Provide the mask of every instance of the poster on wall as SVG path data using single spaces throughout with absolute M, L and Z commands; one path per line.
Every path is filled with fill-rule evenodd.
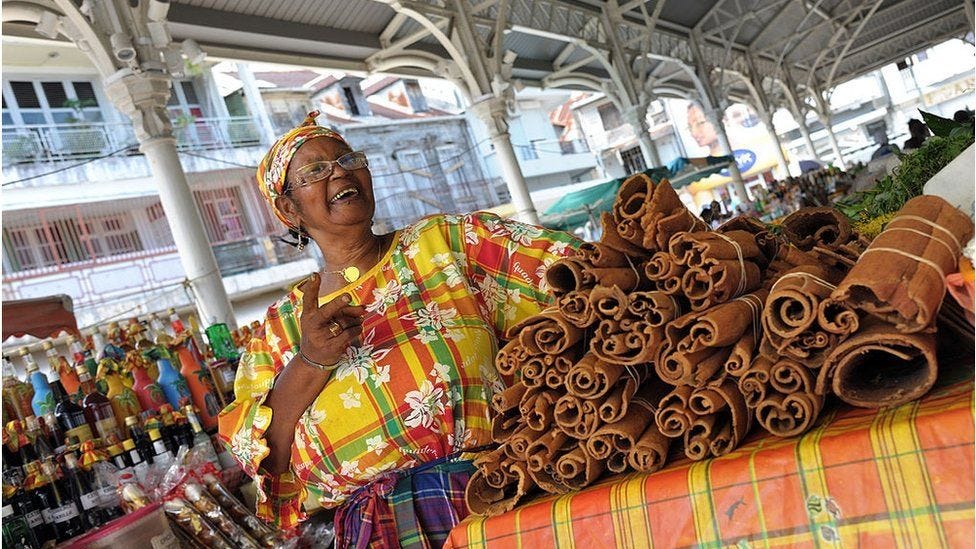
M 747 105 L 736 103 L 727 108 L 724 114 L 724 125 L 739 169 L 746 180 L 756 177 L 763 172 L 775 167 L 777 163 L 774 143 L 754 110 Z M 688 156 L 724 155 L 716 129 L 708 119 L 698 103 L 680 99 L 669 99 L 669 109 L 674 119 L 675 127 Z M 728 182 L 729 170 L 723 170 L 719 176 L 714 176 L 708 180 L 709 186 L 715 186 Z

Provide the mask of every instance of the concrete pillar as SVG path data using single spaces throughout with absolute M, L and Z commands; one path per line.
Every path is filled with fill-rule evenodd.
M 829 114 L 827 115 L 820 115 L 819 118 L 827 133 L 830 145 L 835 157 L 835 165 L 843 170 L 846 169 L 846 165 L 844 161 L 842 153 L 835 135 L 832 129 L 831 118 Z
M 816 150 L 815 146 L 810 134 L 809 130 L 806 125 L 804 115 L 794 112 L 793 115 L 797 122 L 799 130 L 811 155 L 814 160 L 821 161 L 820 157 Z
M 495 96 L 471 105 L 472 112 L 481 119 L 486 126 L 495 151 L 497 160 L 517 213 L 517 218 L 521 221 L 533 224 L 539 224 L 539 217 L 530 195 L 508 132 L 508 114 L 506 102 L 503 97 Z
M 629 124 L 635 133 L 642 151 L 647 167 L 650 168 L 661 166 L 661 161 L 657 149 L 650 132 L 650 126 L 647 121 L 647 107 L 635 106 L 623 113 L 625 122 Z
M 272 125 L 263 101 L 253 73 L 247 63 L 242 62 L 237 64 L 239 78 L 242 82 L 243 88 L 249 111 L 254 118 L 258 126 L 258 129 L 262 137 L 262 143 L 269 146 L 274 143 L 277 137 Z
M 722 119 L 721 112 L 717 109 L 708 109 L 705 113 L 708 119 L 714 127 L 721 147 L 724 154 L 732 155 L 733 153 Z M 733 161 L 729 167 L 730 175 L 732 179 L 733 188 L 739 201 L 746 207 L 751 203 L 740 171 L 738 167 L 737 162 Z
M 167 114 L 166 105 L 170 91 L 170 77 L 164 73 L 144 71 L 137 73 L 124 68 L 104 80 L 107 95 L 116 107 L 131 118 L 141 150 L 146 156 L 159 193 L 160 200 L 173 236 L 184 271 L 194 295 L 201 319 L 205 325 L 222 321 L 230 326 L 236 326 L 232 308 L 202 221 L 177 153 L 176 141 L 172 134 L 172 126 Z
M 789 164 L 784 154 L 781 142 L 773 124 L 772 117 L 764 107 L 760 106 L 759 116 L 762 122 L 765 126 L 774 144 L 775 151 L 782 176 L 786 177 L 790 176 Z

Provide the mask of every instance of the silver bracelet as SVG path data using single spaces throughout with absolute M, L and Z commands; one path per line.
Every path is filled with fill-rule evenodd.
M 306 355 L 302 349 L 300 349 L 299 354 L 300 358 L 309 365 L 321 370 L 329 372 L 335 369 L 338 364 L 338 361 L 332 364 L 325 364 L 317 362 L 311 359 Z

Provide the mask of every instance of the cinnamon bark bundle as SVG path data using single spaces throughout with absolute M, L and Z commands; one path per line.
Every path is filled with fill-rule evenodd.
M 895 406 L 919 398 L 931 388 L 937 378 L 936 337 L 934 333 L 923 332 L 907 334 L 897 327 L 874 319 L 864 321 L 861 329 L 831 352 L 827 357 L 817 377 L 817 393 L 824 394 L 830 387 L 839 398 L 855 406 L 868 407 Z
M 909 200 L 888 225 L 875 239 L 839 285 L 833 296 L 854 308 L 875 316 L 892 324 L 902 333 L 914 333 L 931 329 L 946 291 L 945 275 L 955 271 L 961 248 L 973 235 L 973 224 L 970 218 L 940 197 L 923 195 Z
M 675 261 L 687 268 L 682 276 L 681 291 L 689 300 L 694 311 L 703 310 L 758 288 L 761 282 L 761 273 L 759 262 L 763 260 L 753 235 L 745 231 L 730 231 L 726 233 L 711 232 L 693 233 L 680 233 L 674 236 L 669 244 L 669 252 Z
M 594 267 L 605 268 L 628 266 L 631 261 L 625 254 L 601 242 L 585 242 L 580 245 L 578 253 L 579 258 Z
M 647 250 L 652 252 L 667 249 L 668 243 L 673 235 L 680 232 L 695 232 L 707 230 L 707 225 L 685 207 L 668 181 L 664 179 L 655 186 L 648 205 L 641 218 L 640 222 L 643 229 L 643 247 Z
M 602 212 L 601 217 L 601 222 L 603 229 L 603 234 L 601 242 L 606 246 L 632 257 L 645 257 L 651 254 L 641 246 L 633 243 L 622 237 L 618 231 L 617 222 L 614 217 L 610 212 Z
M 835 249 L 848 242 L 852 236 L 852 228 L 846 217 L 839 211 L 830 207 L 808 207 L 799 210 L 787 216 L 781 223 L 782 233 L 785 238 L 801 250 L 806 251 L 812 250 L 815 246 L 828 249 Z
M 572 367 L 567 375 L 566 382 L 566 390 L 569 394 L 582 399 L 594 399 L 602 397 L 609 391 L 624 372 L 624 366 L 607 362 L 600 359 L 593 353 L 588 353 Z
M 643 245 L 644 230 L 640 222 L 650 205 L 650 200 L 656 184 L 642 172 L 629 177 L 622 183 L 612 209 L 614 217 L 617 223 L 617 231 L 620 236 L 632 244 L 639 246 Z
M 507 470 L 507 475 L 511 480 L 500 488 L 489 485 L 482 466 L 478 466 L 477 470 L 472 474 L 465 492 L 465 501 L 470 512 L 477 515 L 494 515 L 506 512 L 514 508 L 517 504 L 535 485 L 530 476 L 525 462 L 512 461 L 501 463 Z
M 542 354 L 559 355 L 567 351 L 580 341 L 583 335 L 583 331 L 568 322 L 561 316 L 556 308 L 550 308 L 519 324 L 521 328 L 518 337 L 524 347 L 530 354 L 537 355 Z
M 770 357 L 783 356 L 803 362 L 808 368 L 819 368 L 827 353 L 858 327 L 857 315 L 844 314 L 843 305 L 828 301 L 831 292 L 836 289 L 830 273 L 818 266 L 804 265 L 790 270 L 777 280 L 770 293 L 762 317 L 764 332 L 763 353 Z M 820 322 L 821 316 L 830 329 L 826 329 Z M 843 317 L 838 324 L 835 314 Z M 830 311 L 821 311 L 828 306 Z
M 592 304 L 590 297 L 590 292 L 585 290 L 571 290 L 557 299 L 557 305 L 560 312 L 566 320 L 568 322 L 579 328 L 586 328 L 593 324 L 597 319 L 596 312 Z
M 655 418 L 659 431 L 666 436 L 674 438 L 683 438 L 686 457 L 695 460 L 721 456 L 733 450 L 744 438 L 751 427 L 753 415 L 737 385 L 731 377 L 726 376 L 702 387 L 679 386 L 662 400 Z
M 785 358 L 781 358 L 775 361 L 764 358 L 755 363 L 752 369 L 739 380 L 739 387 L 748 406 L 755 409 L 755 413 L 758 423 L 771 434 L 782 437 L 796 436 L 805 432 L 813 426 L 823 407 L 824 395 L 816 393 L 816 377 L 812 370 L 801 363 Z
M 562 258 L 550 265 L 545 274 L 546 282 L 551 292 L 558 298 L 572 291 L 577 291 L 589 289 L 596 283 L 593 277 L 586 269 L 589 265 L 580 258 L 571 256 Z
M 676 295 L 681 294 L 682 288 L 682 279 L 687 267 L 678 262 L 668 251 L 658 251 L 644 264 L 644 271 L 645 275 L 655 286 L 659 290 L 671 295 Z
M 758 346 L 761 335 L 760 320 L 767 293 L 762 289 L 702 312 L 691 312 L 668 324 L 666 328 L 666 342 L 661 348 L 659 357 L 655 362 L 655 370 L 661 379 L 673 385 L 688 385 L 700 387 L 718 375 L 726 368 L 726 363 L 733 359 L 732 371 L 737 371 L 742 367 L 733 365 L 742 360 L 743 355 L 751 355 Z

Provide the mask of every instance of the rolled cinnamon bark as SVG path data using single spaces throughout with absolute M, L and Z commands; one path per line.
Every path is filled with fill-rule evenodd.
M 565 320 L 556 308 L 549 308 L 533 317 L 531 322 L 525 322 L 519 336 L 520 341 L 531 354 L 540 354 L 559 355 L 570 350 L 574 345 L 582 339 L 583 331 Z
M 578 256 L 594 267 L 601 268 L 607 268 L 628 266 L 630 261 L 626 254 L 607 245 L 601 242 L 583 242 L 580 246 L 578 252 Z
M 673 235 L 682 231 L 694 232 L 707 230 L 707 226 L 686 208 L 667 180 L 663 180 L 655 186 L 650 203 L 641 219 L 641 224 L 644 230 L 643 247 L 651 252 L 667 249 L 668 242 Z
M 848 336 L 858 330 L 860 323 L 859 315 L 850 307 L 844 302 L 829 297 L 822 300 L 818 308 L 817 317 L 818 324 L 826 331 L 844 337 Z
M 745 231 L 755 235 L 766 232 L 766 226 L 755 217 L 748 215 L 740 215 L 730 219 L 719 225 L 716 231 L 720 232 L 741 231 Z
M 691 267 L 696 267 L 705 265 L 709 259 L 714 260 L 740 260 L 753 261 L 761 255 L 755 240 L 755 236 L 745 231 L 730 231 L 726 233 L 710 232 L 687 232 L 677 233 L 668 244 L 668 251 L 678 263 Z
M 663 328 L 666 324 L 682 315 L 681 305 L 675 297 L 662 291 L 647 291 L 645 292 L 633 292 L 629 294 L 629 302 L 627 306 L 628 315 L 645 320 L 653 327 L 659 327 Z
M 576 440 L 568 436 L 562 431 L 558 429 L 551 429 L 535 440 L 529 447 L 527 451 L 529 457 L 527 462 L 528 466 L 531 471 L 541 471 L 548 465 L 554 464 L 558 457 L 576 445 Z
M 503 461 L 507 459 L 506 444 L 502 444 L 496 449 L 482 454 L 473 460 L 473 464 L 484 473 L 486 483 L 493 488 L 500 489 L 516 479 L 510 475 L 510 470 L 503 466 Z
M 770 374 L 774 361 L 762 355 L 758 355 L 755 359 L 747 371 L 740 377 L 738 382 L 740 391 L 743 395 L 744 400 L 749 408 L 756 408 L 761 401 L 765 399 L 769 390 Z
M 787 216 L 781 223 L 782 233 L 785 238 L 801 250 L 810 251 L 816 246 L 832 249 L 848 242 L 852 236 L 852 231 L 849 221 L 840 211 L 830 207 L 817 207 L 813 208 L 803 208 Z
M 496 414 L 491 422 L 491 430 L 492 440 L 500 444 L 506 442 L 519 428 L 521 422 L 520 414 L 517 408 L 502 414 Z
M 745 437 L 751 429 L 753 414 L 746 404 L 743 396 L 733 378 L 725 378 L 724 380 L 696 390 L 689 399 L 689 409 L 700 418 L 715 418 L 708 429 L 696 431 L 694 426 L 700 424 L 695 421 L 690 434 L 695 438 L 707 443 L 710 454 L 716 458 L 733 450 Z M 698 452 L 688 453 L 687 448 L 688 436 L 686 433 L 686 455 L 693 459 L 702 459 L 694 457 Z
M 605 465 L 607 470 L 614 474 L 619 474 L 625 472 L 628 466 L 627 453 L 618 451 L 614 451 L 608 458 Z
M 636 262 L 633 266 L 617 267 L 608 268 L 590 267 L 586 268 L 586 276 L 590 277 L 594 280 L 597 287 L 617 287 L 624 291 L 630 291 L 638 289 L 641 284 L 641 278 Z
M 525 361 L 521 369 L 521 382 L 526 386 L 530 388 L 543 386 L 545 382 L 545 377 L 548 366 L 542 355 L 531 355 Z
M 518 372 L 529 357 L 529 353 L 518 339 L 516 338 L 508 342 L 499 352 L 496 358 L 496 367 L 500 374 L 507 376 L 511 376 Z
M 766 393 L 755 408 L 757 420 L 766 430 L 775 435 L 783 437 L 794 436 L 804 433 L 813 426 L 823 407 L 824 397 L 816 393 L 816 377 L 808 367 L 798 362 L 782 357 L 771 365 L 769 372 Z
M 504 413 L 518 407 L 522 399 L 528 388 L 524 383 L 518 382 L 510 387 L 499 393 L 494 394 L 491 398 L 491 404 L 495 411 L 499 413 Z
M 807 367 L 816 368 L 822 364 L 827 352 L 843 340 L 837 332 L 824 330 L 819 321 L 821 305 L 836 287 L 832 282 L 831 273 L 817 266 L 801 265 L 785 273 L 772 287 L 762 319 L 766 339 L 769 343 L 768 349 L 776 350 L 770 358 L 782 355 L 803 362 Z
M 626 317 L 619 322 L 612 320 L 603 320 L 598 324 L 595 336 L 590 343 L 590 349 L 593 354 L 603 361 L 621 365 L 636 365 L 651 361 L 664 335 L 662 328 L 652 326 L 649 322 Z
M 590 436 L 599 427 L 600 421 L 596 404 L 592 401 L 565 394 L 556 403 L 554 410 L 554 420 L 556 425 L 568 435 L 577 439 L 584 439 Z
M 586 328 L 593 324 L 597 319 L 596 312 L 590 298 L 590 291 L 584 290 L 581 291 L 575 290 L 569 292 L 558 298 L 557 303 L 560 312 L 568 322 L 579 328 Z
M 619 377 L 623 374 L 624 370 L 622 366 L 614 364 L 601 360 L 593 353 L 587 353 L 570 369 L 566 379 L 566 389 L 571 395 L 584 399 L 595 399 L 604 396 L 614 385 Z
M 724 364 L 724 368 L 725 372 L 734 377 L 738 378 L 745 374 L 748 370 L 754 358 L 759 352 L 759 346 L 755 343 L 760 339 L 754 328 L 750 327 L 732 347 L 728 357 Z
M 906 333 L 886 323 L 872 319 L 862 324 L 862 329 L 834 349 L 827 357 L 817 377 L 817 393 L 824 394 L 829 386 L 839 398 L 855 406 L 866 407 L 895 406 L 919 398 L 931 388 L 937 378 L 936 337 L 933 333 Z
M 900 332 L 913 333 L 931 329 L 946 291 L 945 276 L 955 271 L 961 248 L 973 235 L 973 223 L 971 219 L 940 197 L 924 195 L 909 200 L 871 244 L 840 284 L 831 297 L 844 301 L 853 308 L 868 313 L 894 325 Z
M 619 189 L 612 207 L 613 213 L 617 220 L 632 219 L 639 220 L 645 213 L 654 190 L 655 184 L 646 174 L 638 173 L 625 179 Z M 640 241 L 634 243 L 640 244 Z
M 627 456 L 628 464 L 637 471 L 647 473 L 655 471 L 664 466 L 667 459 L 671 439 L 662 434 L 654 422 L 650 422 L 644 432 L 637 440 Z
M 666 436 L 673 438 L 681 437 L 691 426 L 693 418 L 688 405 L 688 401 L 694 390 L 692 386 L 683 385 L 677 387 L 660 401 L 654 418 L 660 432 Z
M 591 290 L 590 295 L 591 304 L 598 319 L 604 320 L 615 320 L 619 321 L 625 314 L 630 301 L 626 292 L 617 286 L 605 287 L 607 286 L 597 286 Z
M 603 229 L 601 243 L 613 249 L 621 252 L 631 257 L 646 257 L 651 254 L 641 246 L 633 244 L 625 239 L 619 234 L 616 221 L 610 212 L 602 212 L 601 217 L 601 222 Z
M 473 514 L 483 516 L 491 516 L 510 511 L 534 486 L 525 464 L 520 462 L 516 462 L 509 465 L 510 473 L 514 480 L 501 489 L 492 487 L 488 484 L 484 474 L 480 469 L 473 472 L 465 491 L 465 501 L 469 510 Z
M 590 266 L 578 257 L 571 256 L 559 259 L 550 265 L 545 274 L 547 284 L 554 296 L 559 297 L 571 291 L 577 291 L 589 289 L 596 283 L 591 274 L 586 273 L 586 268 Z
M 683 275 L 687 268 L 679 263 L 668 251 L 658 251 L 644 265 L 644 271 L 645 275 L 650 281 L 654 283 L 657 289 L 670 295 L 674 295 L 681 292 L 681 283 Z
M 525 427 L 522 427 L 511 436 L 505 445 L 506 449 L 506 455 L 513 460 L 527 462 L 528 458 L 528 447 L 542 436 L 542 432 Z
M 605 469 L 605 463 L 588 455 L 581 444 L 558 459 L 556 463 L 556 472 L 565 484 L 574 490 L 579 490 L 589 485 L 599 477 Z
M 534 399 L 524 407 L 520 407 L 525 423 L 528 427 L 537 431 L 548 431 L 552 428 L 554 419 L 553 414 L 555 403 L 558 399 L 561 393 L 551 390 L 542 390 L 536 394 Z

